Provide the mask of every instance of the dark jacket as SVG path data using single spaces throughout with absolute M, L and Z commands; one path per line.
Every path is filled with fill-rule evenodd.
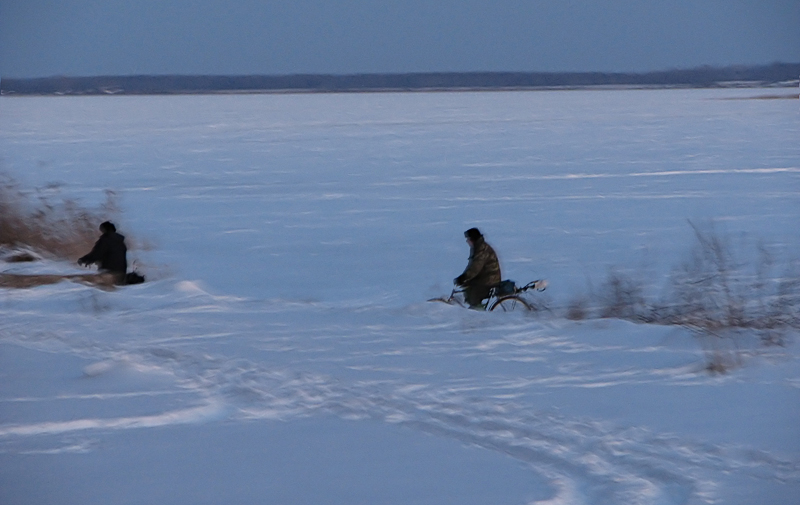
M 93 248 L 89 253 L 78 260 L 79 264 L 88 264 L 97 263 L 100 270 L 106 271 L 119 274 L 125 274 L 127 270 L 127 260 L 126 258 L 127 248 L 124 241 L 124 236 L 115 232 L 107 232 L 102 235 L 95 244 Z
M 492 247 L 486 242 L 483 237 L 479 237 L 473 244 L 470 251 L 469 262 L 465 270 L 460 276 L 456 278 L 456 283 L 461 286 L 476 288 L 488 288 L 501 282 L 501 274 L 499 262 L 496 254 Z

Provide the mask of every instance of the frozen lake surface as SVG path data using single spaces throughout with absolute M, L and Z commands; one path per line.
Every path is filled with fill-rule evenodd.
M 800 492 L 800 377 L 796 334 L 785 347 L 761 347 L 744 331 L 741 367 L 719 376 L 705 372 L 704 343 L 684 328 L 635 324 L 614 319 L 570 321 L 563 316 L 570 301 L 598 287 L 612 268 L 634 271 L 657 287 L 692 248 L 695 222 L 796 261 L 800 243 L 800 108 L 796 99 L 753 99 L 767 90 L 598 91 L 134 97 L 40 97 L 0 99 L 0 169 L 28 188 L 60 184 L 45 191 L 95 206 L 109 189 L 117 192 L 122 211 L 117 223 L 148 283 L 108 292 L 69 282 L 23 290 L 0 289 L 0 504 L 76 503 L 609 504 L 796 503 Z M 504 276 L 520 283 L 547 277 L 549 290 L 531 297 L 547 309 L 534 315 L 481 313 L 424 301 L 447 293 L 468 259 L 462 231 L 477 225 L 499 253 Z M 0 263 L 2 272 L 82 272 L 76 266 L 50 259 L 34 266 Z

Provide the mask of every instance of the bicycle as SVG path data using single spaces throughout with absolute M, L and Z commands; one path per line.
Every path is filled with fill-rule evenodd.
M 518 311 L 529 311 L 538 310 L 538 307 L 534 304 L 522 297 L 521 294 L 529 290 L 534 290 L 540 292 L 545 290 L 547 286 L 547 280 L 539 280 L 533 281 L 521 287 L 516 286 L 515 282 L 510 280 L 506 280 L 490 288 L 489 295 L 484 306 L 484 310 L 493 311 L 499 309 L 505 312 Z M 465 308 L 463 297 L 458 295 L 464 293 L 464 289 L 454 288 L 448 298 L 441 297 L 429 299 L 428 301 L 437 301 L 453 305 L 458 305 Z

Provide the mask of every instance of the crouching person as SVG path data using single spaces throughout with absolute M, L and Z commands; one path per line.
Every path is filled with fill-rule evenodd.
M 100 271 L 112 275 L 114 284 L 121 285 L 126 284 L 127 260 L 127 249 L 124 236 L 116 232 L 116 228 L 113 223 L 106 221 L 101 224 L 99 229 L 102 234 L 90 252 L 78 260 L 78 264 L 85 266 L 93 264 L 97 264 Z

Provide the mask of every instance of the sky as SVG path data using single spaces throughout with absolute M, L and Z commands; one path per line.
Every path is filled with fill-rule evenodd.
M 800 0 L 40 0 L 0 0 L 0 76 L 21 78 L 54 76 L 137 75 L 281 75 L 303 73 L 342 74 L 373 73 L 498 71 L 562 72 L 566 71 L 638 72 L 668 69 L 800 61 Z

